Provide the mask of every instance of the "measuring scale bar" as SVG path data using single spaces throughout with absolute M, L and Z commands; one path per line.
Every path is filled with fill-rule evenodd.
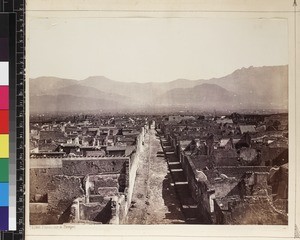
M 16 31 L 16 15 L 13 13 L 1 13 L 0 16 L 0 230 L 6 231 L 9 230 L 13 231 L 17 229 L 16 212 L 16 105 L 16 57 L 15 37 Z

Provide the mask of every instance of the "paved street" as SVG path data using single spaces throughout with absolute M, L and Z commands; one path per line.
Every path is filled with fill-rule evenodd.
M 132 204 L 127 216 L 126 224 L 172 224 L 185 223 L 183 213 L 182 215 L 180 204 L 177 197 L 170 173 L 168 169 L 168 165 L 158 136 L 155 130 L 151 129 L 146 137 L 144 153 L 140 160 L 140 164 L 137 173 L 132 200 Z

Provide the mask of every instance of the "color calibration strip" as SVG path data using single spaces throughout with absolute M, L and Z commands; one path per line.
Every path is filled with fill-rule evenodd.
M 10 84 L 15 81 L 15 56 L 14 58 L 15 52 L 15 31 L 11 29 L 11 23 L 15 23 L 15 14 L 7 14 L 0 14 L 0 230 L 16 230 L 16 170 L 15 163 L 16 161 L 10 153 L 11 148 L 14 149 L 12 141 L 16 142 L 14 135 L 11 136 L 11 133 L 15 132 L 15 128 L 14 124 L 10 124 L 15 112 L 10 109 L 12 102 L 10 99 L 16 95 L 11 91 Z M 11 166 L 12 163 L 15 166 Z
M 4 194 L 0 191 L 1 204 L 6 206 L 1 207 L 0 218 L 0 240 L 23 240 L 25 237 L 24 233 L 25 225 L 25 197 L 24 193 L 25 179 L 25 148 L 24 144 L 25 132 L 24 133 L 25 107 L 24 101 L 25 97 L 25 6 L 25 0 L 0 0 L 0 55 L 0 63 L 8 63 L 8 73 L 9 83 L 0 86 L 7 87 L 0 90 L 0 98 L 1 106 L 6 104 L 2 99 L 9 99 L 8 103 L 8 114 L 9 121 L 6 121 L 6 115 L 0 117 L 1 130 L 7 128 L 5 123 L 9 123 L 7 127 L 9 129 L 8 140 L 4 138 L 0 143 L 0 150 L 2 155 L 2 148 L 7 149 L 6 145 L 2 145 L 2 141 L 9 141 L 8 165 L 8 171 L 5 171 L 6 167 L 5 162 L 6 158 L 0 157 L 1 161 L 0 172 L 1 177 L 0 182 L 7 183 L 7 174 L 8 172 L 8 188 L 1 188 Z M 0 75 L 6 76 L 1 68 Z M 1 81 L 6 81 L 7 78 L 2 78 Z M 7 191 L 9 195 L 7 203 Z M 7 109 L 2 107 L 4 111 Z

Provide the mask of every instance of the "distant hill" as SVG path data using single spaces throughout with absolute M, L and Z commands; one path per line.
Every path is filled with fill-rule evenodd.
M 102 76 L 94 76 L 80 81 L 69 79 L 65 79 L 50 77 L 43 77 L 30 80 L 29 86 L 30 90 L 30 108 L 31 112 L 56 111 L 58 107 L 61 110 L 75 111 L 87 109 L 100 110 L 114 108 L 121 111 L 127 109 L 141 109 L 167 107 L 178 107 L 207 109 L 211 108 L 224 110 L 224 108 L 233 109 L 245 109 L 249 108 L 254 109 L 287 109 L 288 103 L 288 66 L 265 66 L 263 67 L 252 67 L 239 69 L 228 75 L 220 78 L 215 78 L 207 80 L 197 80 L 179 79 L 169 82 L 154 82 L 146 83 L 122 82 L 111 80 Z M 53 107 L 47 107 L 50 103 Z
M 30 79 L 29 83 L 30 95 L 31 96 L 43 95 L 47 95 L 49 93 L 55 92 L 56 90 L 69 86 L 77 84 L 79 82 L 76 80 L 59 78 L 55 77 L 41 77 L 34 79 Z
M 169 106 L 174 105 L 190 106 L 203 105 L 207 105 L 213 107 L 224 105 L 229 106 L 237 104 L 240 102 L 240 96 L 221 87 L 215 84 L 204 83 L 191 88 L 178 88 L 170 90 L 158 98 L 156 104 L 169 105 Z
M 288 105 L 288 66 L 266 66 L 264 67 L 255 67 L 243 68 L 235 71 L 231 74 L 222 78 L 209 80 L 210 83 L 216 84 L 228 90 L 236 93 L 243 96 L 241 100 L 245 103 L 255 103 L 263 105 L 266 105 L 262 107 L 269 108 L 276 108 L 287 109 Z
M 98 98 L 84 97 L 78 97 L 70 95 L 59 95 L 57 96 L 43 95 L 41 96 L 31 96 L 29 101 L 30 107 L 30 111 L 33 113 L 40 113 L 67 112 L 71 113 L 74 112 L 97 111 L 108 111 L 111 109 L 122 110 L 124 107 L 124 105 L 118 102 L 111 100 L 107 100 Z

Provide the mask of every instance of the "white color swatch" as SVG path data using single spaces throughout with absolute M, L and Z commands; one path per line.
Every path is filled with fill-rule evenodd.
M 7 62 L 0 62 L 0 85 L 8 86 L 9 84 L 9 63 Z

